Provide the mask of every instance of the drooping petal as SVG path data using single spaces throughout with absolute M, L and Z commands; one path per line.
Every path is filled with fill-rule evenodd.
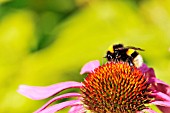
M 17 91 L 21 94 L 31 99 L 35 100 L 39 100 L 47 98 L 62 91 L 63 90 L 70 88 L 79 88 L 83 85 L 81 83 L 72 81 L 68 81 L 70 82 L 63 82 L 56 84 L 55 84 L 48 86 L 43 87 L 39 86 L 34 86 L 20 85 L 18 90 Z
M 154 81 L 157 85 L 155 86 L 157 91 L 160 91 L 170 96 L 170 85 L 169 85 L 166 83 L 156 78 L 153 79 Z
M 153 68 L 149 68 L 144 62 L 141 67 L 138 68 L 144 73 L 148 73 L 149 75 L 147 76 L 152 77 L 156 77 L 154 72 Z
M 47 107 L 52 103 L 56 101 L 64 98 L 74 97 L 78 97 L 82 96 L 78 93 L 69 93 L 65 94 L 55 97 L 49 101 L 39 109 L 33 113 L 38 113 L 43 110 Z
M 165 85 L 166 86 L 170 87 L 168 84 L 156 78 L 155 77 L 155 82 L 161 84 Z
M 141 67 L 138 68 L 144 73 L 148 71 L 150 69 L 148 67 L 144 62 Z
M 170 107 L 170 102 L 168 101 L 152 101 L 154 102 L 150 102 L 153 104 L 166 107 Z
M 170 97 L 167 95 L 161 92 L 159 92 L 156 94 L 156 98 L 155 96 L 156 101 L 151 102 L 151 103 L 156 105 L 160 110 L 161 111 L 164 113 L 170 113 Z M 155 94 L 154 92 L 152 95 Z
M 154 77 L 155 79 L 156 76 L 153 68 L 149 68 L 147 72 L 145 72 L 146 76 L 150 77 L 148 78 Z
M 62 109 L 67 107 L 72 106 L 80 105 L 81 104 L 80 100 L 70 100 L 72 101 L 61 102 L 63 103 L 56 104 L 45 109 L 39 112 L 33 112 L 36 113 L 54 113 Z
M 155 93 L 150 94 L 155 97 L 154 98 L 157 100 L 168 101 L 170 102 L 170 96 L 167 95 L 161 92 L 157 92 Z
M 170 101 L 169 99 L 170 97 L 170 86 L 162 81 L 158 79 L 154 78 L 156 79 L 154 79 L 157 84 L 155 87 L 155 88 L 157 91 L 161 91 L 161 93 L 163 94 L 159 95 L 159 97 L 161 96 L 161 98 L 163 98 L 162 100 L 168 101 L 168 103 L 163 102 L 165 101 L 158 102 L 158 101 L 155 102 L 156 105 L 159 109 L 161 111 L 164 113 L 170 113 L 170 106 L 166 107 L 165 105 L 164 107 L 164 103 L 166 105 L 167 104 L 167 106 Z M 156 100 L 161 100 L 160 99 L 160 98 L 158 98 L 157 96 Z
M 93 60 L 95 61 L 91 61 L 85 64 L 82 68 L 80 74 L 82 75 L 83 74 L 92 72 L 94 69 L 100 66 L 100 62 L 97 60 Z
M 84 113 L 85 111 L 84 107 L 82 106 L 84 105 L 79 105 L 71 107 L 68 113 Z
M 149 68 L 146 64 L 143 63 L 141 67 L 139 69 L 147 76 L 145 77 L 149 77 L 148 78 L 149 81 L 147 82 L 152 83 L 155 82 L 151 79 L 156 78 L 156 76 L 153 68 Z
M 161 112 L 162 110 L 162 113 L 170 113 L 170 107 L 166 107 L 157 105 L 157 107 L 158 107 Z
M 151 67 L 150 71 L 149 69 L 147 73 L 146 71 L 146 75 L 149 77 L 149 81 L 152 85 L 152 88 L 154 92 L 156 91 L 156 93 L 151 93 L 153 94 L 151 95 L 155 95 L 155 100 L 157 100 L 151 103 L 154 104 L 160 109 L 158 110 L 162 111 L 164 113 L 170 113 L 170 108 L 169 103 L 170 105 L 169 101 L 170 103 L 170 85 L 169 85 L 162 81 L 156 78 L 155 73 L 154 75 L 154 71 Z

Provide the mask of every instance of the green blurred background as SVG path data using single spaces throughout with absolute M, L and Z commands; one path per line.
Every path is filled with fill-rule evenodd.
M 154 68 L 157 76 L 159 78 L 170 84 L 170 17 L 170 0 L 98 0 L 22 0 L 0 0 L 0 88 L 0 113 L 30 113 L 36 110 L 50 99 L 36 101 L 28 99 L 16 92 L 17 89 L 20 84 L 34 85 L 43 86 L 65 81 L 82 81 L 84 76 L 80 76 L 79 73 L 82 66 L 88 61 L 97 59 L 102 62 L 107 49 L 111 44 L 120 43 L 127 45 L 139 47 L 145 49 L 145 51 L 141 53 L 145 61 L 149 66 Z M 67 113 L 68 108 L 59 112 L 60 113 Z M 77 89 L 72 89 L 67 91 L 74 91 Z

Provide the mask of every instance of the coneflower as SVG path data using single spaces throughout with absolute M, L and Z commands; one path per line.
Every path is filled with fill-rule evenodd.
M 170 113 L 170 86 L 156 78 L 153 69 L 148 67 L 144 64 L 139 69 L 133 66 L 129 66 L 129 64 L 124 62 L 109 62 L 100 66 L 99 61 L 95 60 L 97 61 L 92 61 L 84 65 L 80 73 L 83 74 L 88 73 L 83 82 L 82 83 L 71 81 L 60 83 L 45 87 L 33 86 L 21 85 L 18 90 L 19 93 L 25 96 L 34 100 L 39 100 L 47 98 L 64 90 L 71 88 L 79 88 L 81 93 L 74 92 L 61 95 L 55 97 L 33 113 L 54 113 L 66 107 L 72 106 L 68 113 L 82 113 L 86 112 L 97 113 L 138 113 L 146 111 L 150 113 L 156 113 L 148 107 L 151 104 L 157 105 L 159 109 L 165 113 Z M 50 104 L 58 100 L 65 98 L 69 98 L 71 97 L 77 97 L 77 100 L 71 100 L 63 102 L 50 106 Z

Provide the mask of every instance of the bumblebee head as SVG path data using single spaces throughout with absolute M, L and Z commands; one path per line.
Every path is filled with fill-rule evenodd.
M 107 53 L 105 57 L 103 58 L 105 58 L 109 61 L 112 61 L 113 59 L 113 53 L 112 53 L 109 51 L 107 51 Z
M 117 58 L 119 54 L 119 50 L 118 52 L 119 48 L 123 48 L 123 44 L 114 44 L 116 45 L 112 45 L 109 47 L 105 57 L 103 58 L 107 58 L 108 61 L 112 61 L 116 58 Z

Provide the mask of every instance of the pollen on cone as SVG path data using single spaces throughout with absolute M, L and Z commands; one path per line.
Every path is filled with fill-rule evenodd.
M 133 66 L 129 66 L 129 64 L 124 62 L 112 62 L 103 65 L 95 69 L 92 73 L 88 74 L 83 83 L 83 87 L 81 88 L 82 96 L 82 101 L 86 109 L 96 113 L 134 113 L 138 111 L 140 111 L 148 107 L 145 105 L 151 102 L 152 98 L 148 95 L 150 95 L 149 86 L 147 78 L 145 76 L 140 70 Z

